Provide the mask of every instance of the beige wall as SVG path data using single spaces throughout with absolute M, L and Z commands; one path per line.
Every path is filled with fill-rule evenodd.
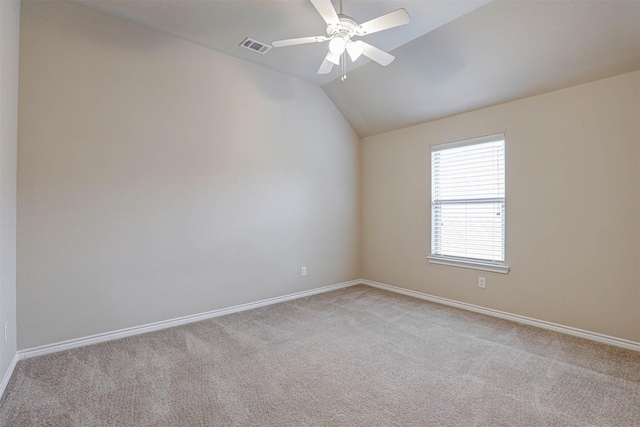
M 358 138 L 319 87 L 71 4 L 25 2 L 22 6 L 20 54 L 20 108 L 18 174 L 18 349 L 26 348 L 263 299 L 361 277 L 430 294 L 637 341 L 640 334 L 640 71 L 364 139 L 360 147 L 360 174 L 358 178 Z M 512 271 L 507 275 L 429 264 L 429 145 L 507 130 L 507 259 Z M 2 319 L 13 317 L 10 291 L 2 288 Z M 479 290 L 476 285 L 478 275 L 487 277 L 487 289 Z M 310 269 L 307 278 L 299 277 L 302 264 Z
M 153 32 L 72 4 L 53 2 L 22 4 L 21 32 L 18 177 L 18 349 L 27 348 L 264 299 L 356 279 L 359 275 L 358 137 L 319 87 L 160 33 Z M 308 267 L 308 277 L 300 277 L 300 266 Z
M 635 341 L 640 339 L 640 71 L 492 107 L 364 139 L 361 146 L 362 189 L 362 274 L 364 278 L 425 293 Z M 430 145 L 490 134 L 506 131 L 506 168 L 507 200 L 506 259 L 512 270 L 506 275 L 432 264 L 425 259 L 430 252 Z M 486 290 L 477 288 L 478 275 L 487 277 Z
M 16 352 L 16 164 L 18 108 L 18 70 L 20 7 L 20 1 L 0 1 L 0 382 L 4 378 Z M 9 326 L 6 343 L 4 337 L 4 327 L 7 322 Z

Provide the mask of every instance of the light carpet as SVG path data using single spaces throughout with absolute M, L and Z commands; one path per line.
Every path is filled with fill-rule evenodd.
M 0 403 L 0 426 L 493 426 L 640 426 L 640 353 L 617 348 L 359 285 L 348 288 L 151 333 L 20 361 Z

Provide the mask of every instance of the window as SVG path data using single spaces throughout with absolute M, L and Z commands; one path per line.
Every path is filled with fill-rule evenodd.
M 494 135 L 432 146 L 431 159 L 432 183 L 432 215 L 431 254 L 428 258 L 430 262 L 507 273 L 509 268 L 505 264 L 505 134 Z

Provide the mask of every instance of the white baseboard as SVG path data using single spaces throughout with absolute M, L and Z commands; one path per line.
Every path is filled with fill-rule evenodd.
M 558 332 L 602 343 L 637 351 L 640 351 L 640 343 L 558 324 L 474 305 L 368 280 L 361 279 L 332 285 L 240 305 L 148 324 L 94 335 L 41 346 L 18 351 L 0 386 L 0 398 L 10 378 L 17 361 L 29 358 L 99 343 L 150 332 L 252 309 L 309 296 L 361 284 L 466 310 Z
M 635 351 L 640 351 L 640 343 L 593 332 L 536 319 L 496 310 L 457 301 L 385 284 L 368 280 L 361 280 L 360 282 L 369 286 L 409 296 L 466 310 L 516 322 L 578 337 Z
M 309 290 L 267 299 L 259 301 L 182 317 L 152 323 L 84 337 L 45 345 L 23 350 L 17 351 L 17 360 L 21 360 L 99 343 L 159 330 L 208 319 L 224 315 L 248 310 L 331 291 L 363 283 L 359 279 Z
M 16 353 L 13 358 L 7 370 L 1 383 L 0 384 L 0 397 L 1 399 L 4 394 L 5 390 L 9 382 L 17 364 L 19 360 L 18 354 Z

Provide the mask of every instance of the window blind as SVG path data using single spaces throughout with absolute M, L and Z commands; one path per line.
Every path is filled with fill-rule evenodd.
M 505 259 L 505 138 L 503 133 L 484 137 L 433 146 L 431 155 L 432 173 L 432 256 L 457 258 L 502 263 Z

